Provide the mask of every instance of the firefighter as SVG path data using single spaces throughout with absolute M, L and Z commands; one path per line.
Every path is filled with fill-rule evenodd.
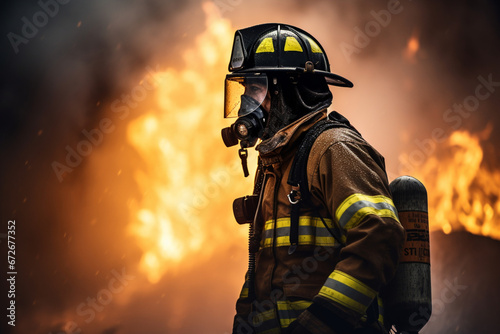
M 404 233 L 391 197 L 383 157 L 363 139 L 344 117 L 332 110 L 335 126 L 320 133 L 314 141 L 306 160 L 307 190 L 288 183 L 295 156 L 299 156 L 298 147 L 310 129 L 328 117 L 327 108 L 331 105 L 332 95 L 328 86 L 353 87 L 350 81 L 331 72 L 325 50 L 314 37 L 299 28 L 282 24 L 263 24 L 236 31 L 225 89 L 225 117 L 237 116 L 236 123 L 223 130 L 223 139 L 228 146 L 240 143 L 242 161 L 246 159 L 245 149 L 255 145 L 260 157 L 254 194 L 257 199 L 251 210 L 238 208 L 237 204 L 250 206 L 251 200 L 235 201 L 235 212 L 250 212 L 252 229 L 250 244 L 251 260 L 244 285 L 236 305 L 233 333 L 279 333 L 306 334 L 385 333 L 383 301 L 380 291 L 394 275 L 402 245 Z

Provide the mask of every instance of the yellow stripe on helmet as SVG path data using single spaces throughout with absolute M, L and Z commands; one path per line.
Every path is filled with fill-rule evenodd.
M 289 51 L 303 52 L 303 50 L 301 46 L 295 37 L 287 36 L 285 42 L 284 51 L 288 52 Z
M 268 38 L 264 38 L 258 47 L 256 51 L 256 53 L 271 53 L 275 51 L 274 49 L 273 40 L 271 37 L 266 37 Z
M 323 53 L 323 52 L 316 42 L 310 38 L 307 38 L 307 39 L 309 42 L 311 47 L 311 51 L 314 53 Z

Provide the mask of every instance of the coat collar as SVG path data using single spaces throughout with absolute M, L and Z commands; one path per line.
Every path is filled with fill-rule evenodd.
M 322 110 L 307 114 L 299 119 L 280 130 L 272 137 L 260 143 L 256 148 L 263 160 L 264 164 L 269 163 L 273 163 L 286 147 L 290 147 L 302 134 L 308 130 L 318 121 L 326 117 L 327 115 L 327 109 Z

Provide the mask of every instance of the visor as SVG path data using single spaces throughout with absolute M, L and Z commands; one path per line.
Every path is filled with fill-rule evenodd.
M 224 118 L 242 117 L 251 113 L 258 108 L 267 96 L 268 88 L 268 82 L 267 75 L 263 73 L 233 73 L 226 75 L 225 83 L 225 91 L 224 114 Z

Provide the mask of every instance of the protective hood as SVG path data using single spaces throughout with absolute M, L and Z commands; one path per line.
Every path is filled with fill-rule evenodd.
M 289 75 L 273 73 L 269 75 L 271 95 L 271 105 L 263 136 L 263 140 L 270 138 L 281 129 L 297 120 L 307 114 L 324 109 L 331 105 L 332 101 L 332 96 L 324 77 L 314 74 L 308 73 L 304 73 L 299 76 L 291 77 Z

